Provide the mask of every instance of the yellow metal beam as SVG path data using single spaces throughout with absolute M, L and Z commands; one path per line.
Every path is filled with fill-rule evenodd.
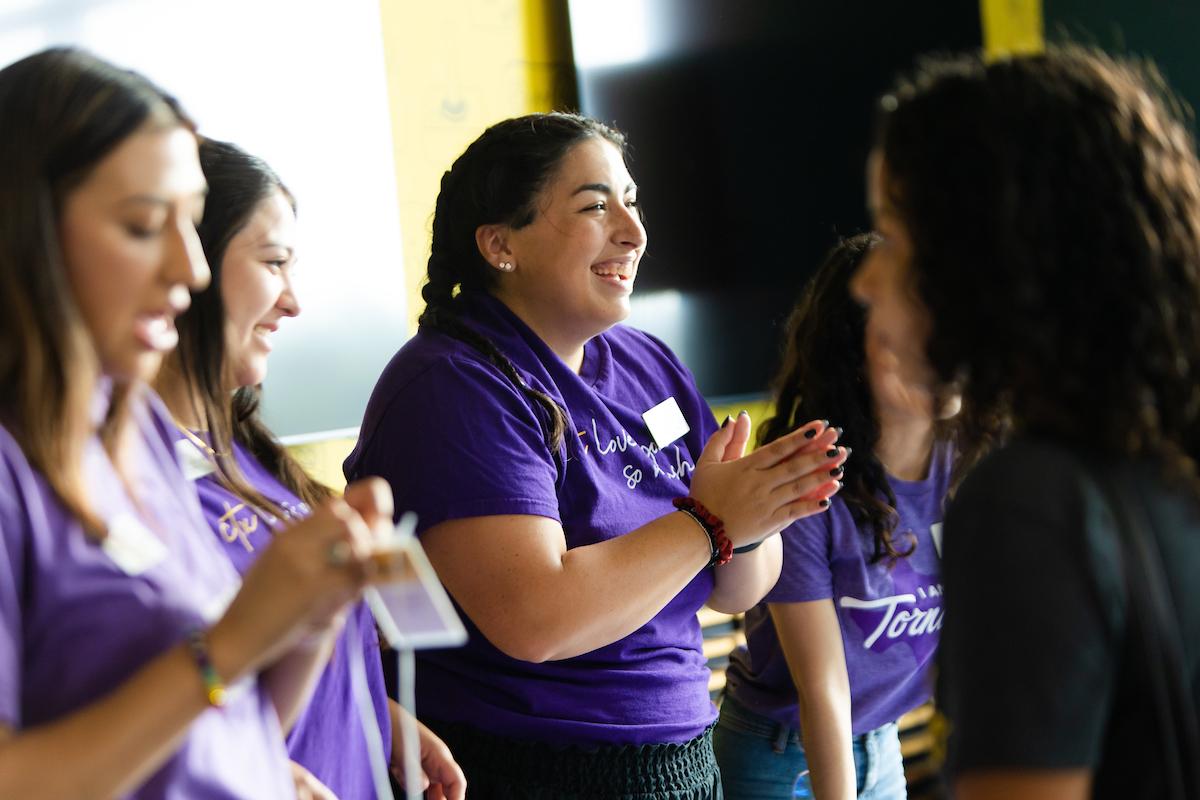
M 1043 9 L 1041 0 L 980 0 L 985 57 L 990 62 L 1000 59 L 1042 53 L 1045 49 Z

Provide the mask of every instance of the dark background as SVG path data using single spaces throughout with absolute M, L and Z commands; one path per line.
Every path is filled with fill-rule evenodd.
M 981 40 L 978 4 L 939 1 L 802 3 L 795 0 L 644 0 L 644 4 L 673 20 L 669 46 L 638 63 L 592 69 L 577 65 L 581 111 L 616 125 L 629 135 L 632 165 L 649 231 L 649 246 L 639 272 L 631 324 L 662 336 L 695 372 L 701 390 L 710 398 L 763 392 L 776 363 L 783 323 L 803 284 L 837 237 L 867 229 L 863 167 L 871 143 L 874 102 L 921 51 L 975 49 Z M 668 313 L 651 295 L 665 288 L 681 292 Z M 620 37 L 626 21 L 614 16 L 609 36 Z
M 867 229 L 863 167 L 871 142 L 875 101 L 922 52 L 977 50 L 982 42 L 978 3 L 937 0 L 809 2 L 794 0 L 640 0 L 645 12 L 668 22 L 641 61 L 605 67 L 576 66 L 580 109 L 627 132 L 651 242 L 639 273 L 631 323 L 666 339 L 695 373 L 701 390 L 711 398 L 764 392 L 777 362 L 783 324 L 805 281 L 837 237 Z M 1048 38 L 1098 44 L 1111 52 L 1153 55 L 1185 100 L 1200 100 L 1200 5 L 1117 2 L 1102 0 L 1046 0 L 1044 11 Z M 614 11 L 607 30 L 578 30 L 579 14 L 572 34 L 578 50 L 580 36 L 628 37 L 629 20 Z

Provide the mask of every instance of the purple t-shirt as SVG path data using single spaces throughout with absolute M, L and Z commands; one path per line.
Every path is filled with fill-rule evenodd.
M 381 731 L 385 753 L 390 753 L 391 729 L 380 657 L 380 644 L 372 616 L 362 602 L 353 609 L 360 635 L 356 645 L 348 641 L 348 629 L 341 634 L 329 663 L 316 686 L 308 706 L 297 719 L 287 738 L 288 754 L 342 798 L 375 798 L 366 742 L 351 691 L 349 646 L 362 647 L 368 687 L 374 702 L 377 721 Z M 271 539 L 273 528 L 281 523 L 272 513 L 251 507 L 218 483 L 213 472 L 197 477 L 196 485 L 205 519 L 239 573 L 244 574 Z M 234 457 L 244 477 L 258 492 L 284 509 L 292 519 L 309 515 L 310 509 L 257 462 L 243 447 L 234 443 Z M 212 465 L 191 441 L 181 435 L 175 446 L 183 464 L 195 464 L 197 472 Z
M 97 437 L 88 441 L 84 459 L 86 485 L 95 510 L 109 527 L 104 544 L 95 543 L 61 505 L 40 473 L 32 468 L 7 430 L 0 428 L 0 684 L 0 721 L 18 731 L 36 728 L 78 710 L 113 690 L 148 662 L 183 641 L 190 630 L 208 626 L 218 618 L 240 585 L 236 574 L 203 524 L 195 493 L 173 457 L 171 428 L 157 398 L 146 391 L 132 403 L 137 435 L 130 455 L 131 483 L 139 492 L 136 507 Z M 202 711 L 174 753 L 130 798 L 293 798 L 294 792 L 277 716 L 268 694 L 255 677 L 230 687 L 225 708 Z
M 344 465 L 347 478 L 379 474 L 391 483 L 398 511 L 417 511 L 420 531 L 450 519 L 511 514 L 544 516 L 562 523 L 568 549 L 618 537 L 673 511 L 671 499 L 687 494 L 695 460 L 717 424 L 689 373 L 661 341 L 619 325 L 587 342 L 580 374 L 576 374 L 499 301 L 486 294 L 467 292 L 458 301 L 464 319 L 504 351 L 527 383 L 551 396 L 568 412 L 569 424 L 557 464 L 544 442 L 539 409 L 475 349 L 441 333 L 423 328 L 388 364 L 370 399 L 357 446 Z M 420 714 L 449 722 L 464 722 L 498 735 L 565 745 L 634 744 L 688 741 L 703 732 L 716 715 L 706 690 L 709 676 L 696 615 L 713 588 L 712 570 L 702 570 L 659 614 L 625 638 L 578 657 L 538 664 L 512 659 L 495 648 L 468 619 L 469 643 L 460 649 L 418 653 L 417 697 Z M 659 450 L 652 442 L 641 413 L 674 396 L 691 432 Z
M 785 530 L 783 571 L 774 589 L 746 615 L 747 645 L 734 651 L 727 674 L 727 691 L 741 704 L 792 728 L 798 725 L 798 697 L 766 603 L 787 603 L 833 599 L 841 629 L 852 701 L 852 731 L 857 736 L 891 722 L 930 698 L 932 690 L 931 670 L 942 620 L 940 549 L 943 506 L 951 464 L 945 448 L 937 448 L 926 480 L 909 482 L 889 477 L 899 517 L 894 540 L 902 550 L 906 532 L 916 536 L 916 551 L 889 567 L 886 559 L 872 565 L 873 533 L 858 527 L 844 501 L 836 497 L 827 513 L 800 520 Z

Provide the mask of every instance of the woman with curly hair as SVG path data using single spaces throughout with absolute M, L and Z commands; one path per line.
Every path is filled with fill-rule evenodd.
M 1193 750 L 1198 713 L 1193 690 L 1200 680 L 1200 477 L 1200 171 L 1192 139 L 1153 68 L 1068 46 L 1040 56 L 987 64 L 972 56 L 927 64 L 882 100 L 877 145 L 869 164 L 870 203 L 881 240 L 854 279 L 853 290 L 868 306 L 868 331 L 913 378 L 960 384 L 970 422 L 986 431 L 1010 420 L 1014 435 L 973 469 L 946 513 L 944 569 L 946 620 L 942 633 L 939 699 L 950 721 L 949 764 L 959 799 L 1193 796 L 1200 755 Z M 1144 601 L 1151 597 L 1161 603 L 1150 616 Z
M 864 337 L 864 313 L 849 294 L 849 280 L 879 239 L 868 234 L 841 241 L 811 280 L 789 322 L 785 357 L 777 382 L 776 415 L 765 424 L 761 439 L 768 443 L 796 429 L 807 416 L 828 414 L 846 428 L 840 441 L 857 452 L 852 471 L 834 471 L 845 484 L 826 515 L 800 520 L 784 532 L 784 566 L 777 585 L 746 616 L 747 645 L 734 652 L 714 745 L 729 798 L 904 798 L 906 790 L 896 719 L 931 698 L 932 668 L 942 617 L 939 552 L 943 504 L 951 483 L 957 446 L 951 420 L 960 408 L 956 393 L 905 379 L 878 340 Z

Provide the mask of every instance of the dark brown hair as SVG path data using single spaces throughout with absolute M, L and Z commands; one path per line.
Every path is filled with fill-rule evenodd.
M 1058 440 L 1083 450 L 1152 459 L 1200 492 L 1195 463 L 1200 451 L 1200 171 L 1185 115 L 1153 66 L 1068 44 L 1038 56 L 986 64 L 975 56 L 929 61 L 882 100 L 877 142 L 885 165 L 889 193 L 911 235 L 918 291 L 934 324 L 927 348 L 930 362 L 943 380 L 959 379 L 974 425 L 992 431 L 1009 417 L 1017 429 Z
M 587 139 L 600 138 L 612 143 L 624 156 L 625 137 L 594 119 L 574 114 L 556 112 L 509 119 L 490 127 L 459 156 L 442 178 L 433 221 L 433 232 L 427 282 L 421 293 L 427 305 L 419 320 L 421 327 L 432 328 L 467 343 L 481 353 L 542 410 L 544 439 L 557 459 L 566 423 L 564 411 L 547 395 L 527 385 L 504 354 L 491 341 L 462 322 L 457 311 L 456 292 L 464 289 L 487 290 L 495 284 L 495 271 L 478 250 L 474 233 L 483 224 L 505 224 L 517 230 L 532 223 L 536 214 L 535 200 L 571 149 Z
M 251 506 L 284 519 L 288 512 L 249 484 L 233 457 L 232 442 L 242 445 L 270 474 L 311 507 L 332 496 L 331 490 L 310 477 L 266 427 L 259 416 L 261 386 L 241 386 L 230 395 L 228 383 L 231 372 L 226 353 L 225 328 L 226 313 L 220 288 L 224 257 L 230 241 L 246 225 L 259 205 L 279 191 L 295 209 L 295 200 L 274 171 L 265 162 L 228 143 L 205 139 L 200 142 L 200 162 L 209 188 L 203 217 L 197 231 L 212 273 L 212 281 L 206 290 L 194 295 L 190 308 L 176 320 L 181 341 L 168 366 L 169 374 L 182 380 L 188 401 L 200 404 L 193 411 L 207 429 L 220 484 Z
M 813 419 L 828 418 L 844 430 L 838 443 L 855 451 L 842 479 L 844 487 L 839 494 L 857 524 L 871 532 L 873 541 L 872 562 L 908 557 L 914 550 L 915 542 L 897 542 L 894 537 L 898 519 L 895 508 L 896 499 L 884 467 L 874 452 L 880 436 L 880 425 L 876 418 L 865 353 L 865 313 L 849 293 L 849 282 L 878 238 L 872 234 L 861 234 L 844 239 L 834 246 L 806 286 L 786 325 L 784 358 L 773 382 L 775 411 L 760 429 L 759 442 L 765 444 L 788 434 Z M 954 421 L 936 423 L 936 441 L 954 454 L 961 441 Z
M 59 235 L 60 213 L 67 195 L 87 178 L 93 168 L 127 138 L 148 123 L 195 129 L 175 100 L 140 75 L 116 67 L 85 52 L 69 48 L 55 48 L 36 53 L 0 70 L 0 279 L 0 418 L 24 453 L 69 512 L 81 520 L 90 536 L 103 537 L 106 526 L 91 509 L 83 479 L 82 450 L 93 429 L 90 409 L 101 368 L 68 282 Z M 127 386 L 116 386 L 100 435 L 113 456 L 123 423 Z

